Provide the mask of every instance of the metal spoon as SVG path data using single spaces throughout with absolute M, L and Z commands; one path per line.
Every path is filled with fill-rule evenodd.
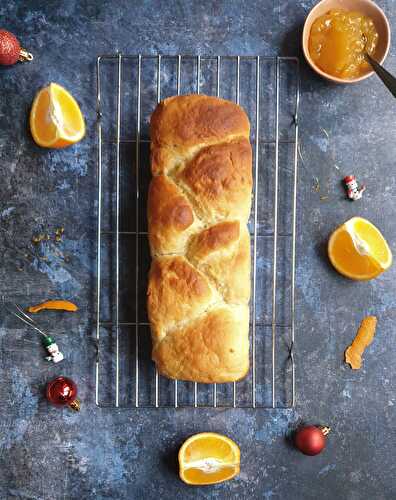
M 370 56 L 366 50 L 367 38 L 365 34 L 362 34 L 362 39 L 364 43 L 364 54 L 366 59 L 369 63 L 375 72 L 395 98 L 396 96 L 396 79 L 393 75 L 383 68 L 383 66 L 381 65 Z

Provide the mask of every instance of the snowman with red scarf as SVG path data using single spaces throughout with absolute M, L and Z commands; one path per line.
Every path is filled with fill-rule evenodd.
M 364 191 L 365 191 L 366 187 L 367 186 L 363 185 L 359 187 L 356 180 L 356 176 L 351 175 L 344 177 L 344 181 L 346 185 L 348 198 L 354 201 L 361 199 Z

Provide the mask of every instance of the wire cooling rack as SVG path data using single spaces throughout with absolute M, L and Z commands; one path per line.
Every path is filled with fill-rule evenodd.
M 98 406 L 134 408 L 145 407 L 292 408 L 296 400 L 294 347 L 295 343 L 295 293 L 298 145 L 298 113 L 300 93 L 299 60 L 293 57 L 165 56 L 125 55 L 100 55 L 97 60 L 98 172 L 97 301 L 96 334 L 97 357 L 95 370 L 96 402 Z M 252 289 L 250 331 L 251 370 L 244 380 L 235 383 L 211 385 L 169 380 L 160 376 L 150 358 L 151 348 L 150 332 L 146 309 L 146 290 L 150 259 L 147 238 L 146 203 L 150 177 L 149 154 L 149 118 L 157 103 L 165 97 L 188 93 L 203 93 L 233 100 L 244 107 L 252 124 L 251 139 L 254 155 L 254 188 L 251 218 L 249 222 L 252 246 Z

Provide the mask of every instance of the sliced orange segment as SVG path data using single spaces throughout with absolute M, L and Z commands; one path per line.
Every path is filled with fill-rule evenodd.
M 349 278 L 357 280 L 367 280 L 375 278 L 390 267 L 392 263 L 392 253 L 385 239 L 381 233 L 372 223 L 365 219 L 358 217 L 354 217 L 346 222 L 333 232 L 329 240 L 328 247 L 328 254 L 331 262 L 338 272 Z
M 48 148 L 64 148 L 79 141 L 85 136 L 85 124 L 84 119 L 78 104 L 71 94 L 61 86 L 55 83 L 50 83 L 48 86 L 40 90 L 34 99 L 30 115 L 30 128 L 34 141 L 40 146 Z
M 201 433 L 192 436 L 184 442 L 179 451 L 179 474 L 181 479 L 186 483 L 192 485 L 206 485 L 220 483 L 233 478 L 240 472 L 240 451 L 238 445 L 226 436 L 214 433 Z

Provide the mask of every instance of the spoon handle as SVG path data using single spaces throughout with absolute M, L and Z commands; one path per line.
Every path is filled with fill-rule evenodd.
M 375 72 L 382 81 L 392 94 L 396 98 L 396 78 L 390 73 L 386 70 L 366 52 L 366 57 L 368 61 L 372 67 Z

